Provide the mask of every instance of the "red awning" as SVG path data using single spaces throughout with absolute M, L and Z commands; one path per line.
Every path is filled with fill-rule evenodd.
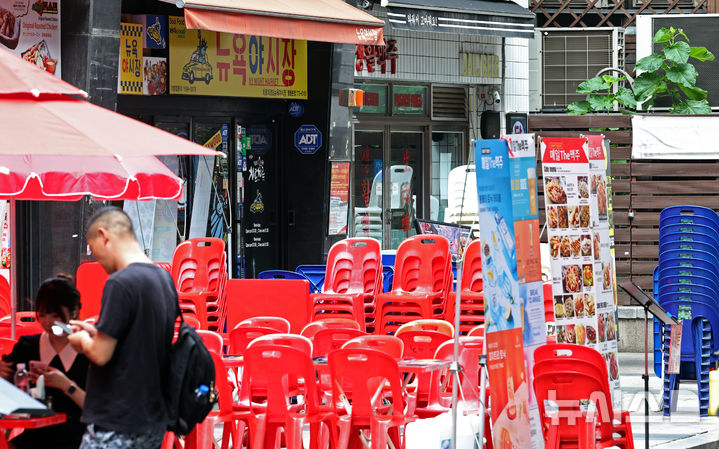
M 383 33 L 383 21 L 340 0 L 180 0 L 184 10 L 187 29 L 201 29 L 238 34 L 257 35 L 291 39 L 357 44 L 384 44 Z

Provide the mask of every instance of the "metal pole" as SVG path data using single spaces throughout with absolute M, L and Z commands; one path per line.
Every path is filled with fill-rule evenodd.
M 16 340 L 16 324 L 17 302 L 18 297 L 17 294 L 18 289 L 17 278 L 17 256 L 16 233 L 17 228 L 16 223 L 16 200 L 13 198 L 9 200 L 9 210 L 10 246 L 10 280 L 11 302 L 11 339 Z
M 645 403 L 645 449 L 649 449 L 649 385 L 648 362 L 648 310 L 646 306 L 644 307 L 645 313 L 644 325 L 645 355 L 645 372 L 643 376 L 644 383 Z
M 463 257 L 457 261 L 457 278 L 455 302 L 454 329 L 454 347 L 453 362 L 450 368 L 453 376 L 452 401 L 452 436 L 451 445 L 452 449 L 457 449 L 457 404 L 458 390 L 460 387 L 459 368 L 458 358 L 459 354 L 460 316 L 461 292 L 462 266 Z M 462 245 L 460 239 L 460 246 Z
M 479 411 L 479 427 L 478 438 L 479 444 L 484 444 L 484 434 L 486 429 L 484 429 L 486 408 L 486 402 L 485 404 L 487 383 L 486 363 L 487 359 L 486 354 L 487 350 L 486 337 L 486 332 L 483 339 L 483 349 L 482 353 L 479 357 L 480 371 L 480 388 Z

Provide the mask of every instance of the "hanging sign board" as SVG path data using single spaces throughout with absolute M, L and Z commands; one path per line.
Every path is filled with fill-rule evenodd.
M 284 39 L 262 36 L 231 34 L 204 30 L 186 29 L 184 17 L 169 16 L 170 94 L 207 95 L 268 98 L 308 99 L 307 77 L 307 41 Z

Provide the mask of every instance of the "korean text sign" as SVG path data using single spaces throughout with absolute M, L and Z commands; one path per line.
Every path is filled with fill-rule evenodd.
M 121 23 L 120 53 L 118 87 L 118 93 L 123 94 L 136 94 L 141 95 L 143 92 L 143 47 L 142 42 L 143 26 L 139 24 L 125 23 Z
M 170 48 L 170 94 L 232 96 L 267 98 L 308 99 L 307 76 L 307 41 L 257 36 L 223 33 L 204 30 L 186 29 L 184 18 L 171 16 L 169 20 Z

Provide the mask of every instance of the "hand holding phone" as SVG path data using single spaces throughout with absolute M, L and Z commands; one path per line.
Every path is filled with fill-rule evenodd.
M 53 332 L 56 336 L 69 335 L 73 333 L 72 329 L 66 323 L 58 321 L 55 321 L 52 326 L 52 330 Z

